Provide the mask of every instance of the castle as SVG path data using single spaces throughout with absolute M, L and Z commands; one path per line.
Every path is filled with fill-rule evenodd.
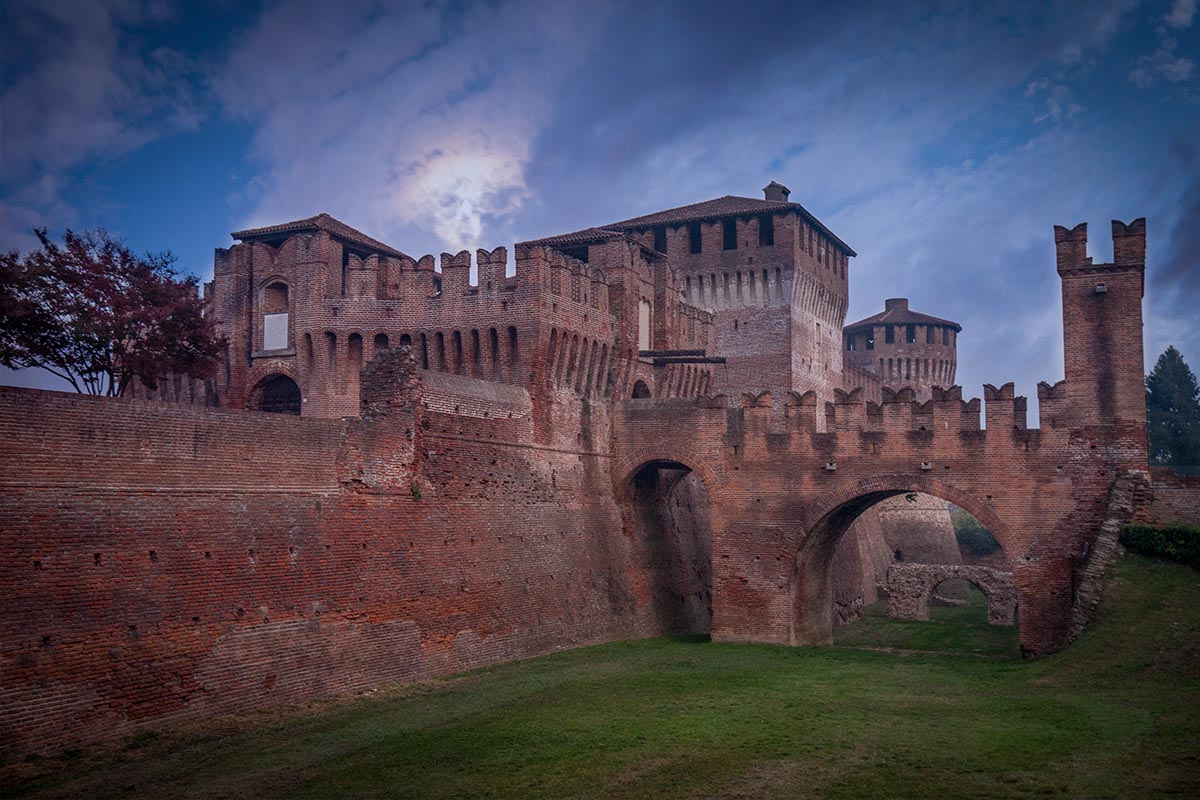
M 984 387 L 984 407 L 953 385 L 957 325 L 889 301 L 884 313 L 845 327 L 851 249 L 774 182 L 763 200 L 728 197 L 518 245 L 511 276 L 505 248 L 468 254 L 413 258 L 324 215 L 234 234 L 239 243 L 217 252 L 208 310 L 231 346 L 213 381 L 166 376 L 156 391 L 113 400 L 0 387 L 5 456 L 0 465 L 0 582 L 8 601 L 0 626 L 5 657 L 0 705 L 5 757 L 211 714 L 364 690 L 589 643 L 683 631 L 709 631 L 714 640 L 820 645 L 872 588 L 864 578 L 888 569 L 886 502 L 920 493 L 964 507 L 996 535 L 1011 575 L 1007 588 L 977 579 L 997 608 L 1012 595 L 1022 650 L 1033 656 L 1062 648 L 1087 621 L 1121 521 L 1195 513 L 1196 482 L 1148 480 L 1141 333 L 1145 222 L 1113 223 L 1114 264 L 1094 264 L 1086 254 L 1086 226 L 1054 229 L 1063 300 L 1066 379 L 1039 387 L 1040 429 L 1026 425 L 1026 401 L 1010 385 Z M 910 613 L 918 616 L 937 575 L 908 571 Z

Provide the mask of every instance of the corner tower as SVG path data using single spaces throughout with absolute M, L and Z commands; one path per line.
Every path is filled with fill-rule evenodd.
M 879 377 L 882 386 L 894 392 L 909 386 L 920 402 L 932 398 L 932 386 L 948 387 L 954 384 L 956 369 L 956 338 L 962 327 L 957 323 L 910 310 L 907 298 L 886 299 L 884 311 L 845 327 L 843 331 L 844 361 L 848 366 L 873 373 Z
M 1071 421 L 1077 426 L 1117 426 L 1127 429 L 1124 433 L 1140 441 L 1144 464 L 1146 425 L 1142 320 L 1145 262 L 1145 218 L 1127 224 L 1112 220 L 1114 263 L 1094 265 L 1087 251 L 1087 223 L 1082 223 L 1071 229 L 1054 226 L 1058 270 L 1062 283 L 1065 378 Z

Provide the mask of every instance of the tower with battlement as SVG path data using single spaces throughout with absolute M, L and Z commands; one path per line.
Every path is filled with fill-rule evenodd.
M 918 400 L 931 399 L 933 387 L 949 388 L 955 383 L 957 334 L 962 330 L 958 323 L 910 310 L 907 298 L 886 299 L 884 311 L 846 326 L 843 332 L 844 361 L 849 366 L 877 376 L 882 387 L 894 392 L 910 387 Z

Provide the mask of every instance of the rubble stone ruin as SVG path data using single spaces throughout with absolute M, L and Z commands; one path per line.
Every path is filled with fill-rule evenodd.
M 1015 605 L 1021 646 L 1030 656 L 1060 650 L 1085 621 L 1119 521 L 1153 515 L 1147 466 L 1141 327 L 1146 223 L 1113 223 L 1114 263 L 1096 264 L 1086 255 L 1087 225 L 1054 229 L 1064 314 L 1065 380 L 1039 386 L 1040 429 L 1027 427 L 1027 402 L 1008 385 L 983 387 L 983 404 L 955 385 L 957 323 L 911 310 L 903 299 L 887 300 L 883 313 L 846 326 L 852 248 L 772 181 L 762 199 L 728 196 L 556 236 L 491 250 L 413 257 L 325 215 L 235 233 L 232 247 L 217 250 L 207 310 L 230 346 L 214 380 L 171 376 L 118 400 L 0 387 L 4 676 L 0 702 L 5 757 L 197 717 L 416 680 L 577 645 L 675 632 L 709 632 L 714 640 L 810 645 L 830 642 L 832 626 L 907 581 L 920 585 L 907 613 L 918 615 L 936 569 L 995 586 L 999 616 Z M 894 544 L 908 513 L 943 518 L 947 501 L 968 511 L 995 535 L 1009 579 L 976 576 L 970 565 L 921 566 L 917 551 L 946 554 L 944 539 Z M 1175 476 L 1164 497 L 1195 491 Z M 936 498 L 907 510 L 907 495 Z

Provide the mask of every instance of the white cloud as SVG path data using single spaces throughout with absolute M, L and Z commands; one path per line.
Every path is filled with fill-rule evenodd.
M 1175 0 L 1171 9 L 1164 19 L 1167 25 L 1176 29 L 1186 29 L 1192 24 L 1196 10 L 1196 0 Z
M 143 4 L 128 0 L 106 3 L 77 0 L 51 3 L 11 0 L 5 7 L 5 69 L 8 74 L 2 97 L 4 146 L 0 152 L 0 174 L 7 196 L 5 220 L 0 224 L 0 234 L 6 243 L 27 244 L 29 223 L 54 225 L 72 222 L 77 212 L 63 205 L 59 192 L 73 169 L 99 161 L 111 160 L 168 133 L 197 126 L 201 118 L 192 84 L 184 78 L 193 68 L 179 53 L 163 47 L 141 54 L 130 31 L 140 26 L 161 24 L 172 12 L 166 4 Z
M 525 176 L 533 141 L 550 112 L 545 100 L 569 68 L 586 56 L 596 15 L 569 4 L 471 8 L 462 14 L 440 6 L 395 10 L 375 5 L 313 2 L 304 10 L 291 3 L 268 9 L 239 43 L 215 84 L 227 108 L 255 124 L 253 155 L 263 163 L 257 207 L 248 223 L 272 223 L 325 210 L 405 250 L 434 246 L 451 249 L 499 244 L 483 240 L 490 220 L 509 218 L 522 207 L 528 193 Z

